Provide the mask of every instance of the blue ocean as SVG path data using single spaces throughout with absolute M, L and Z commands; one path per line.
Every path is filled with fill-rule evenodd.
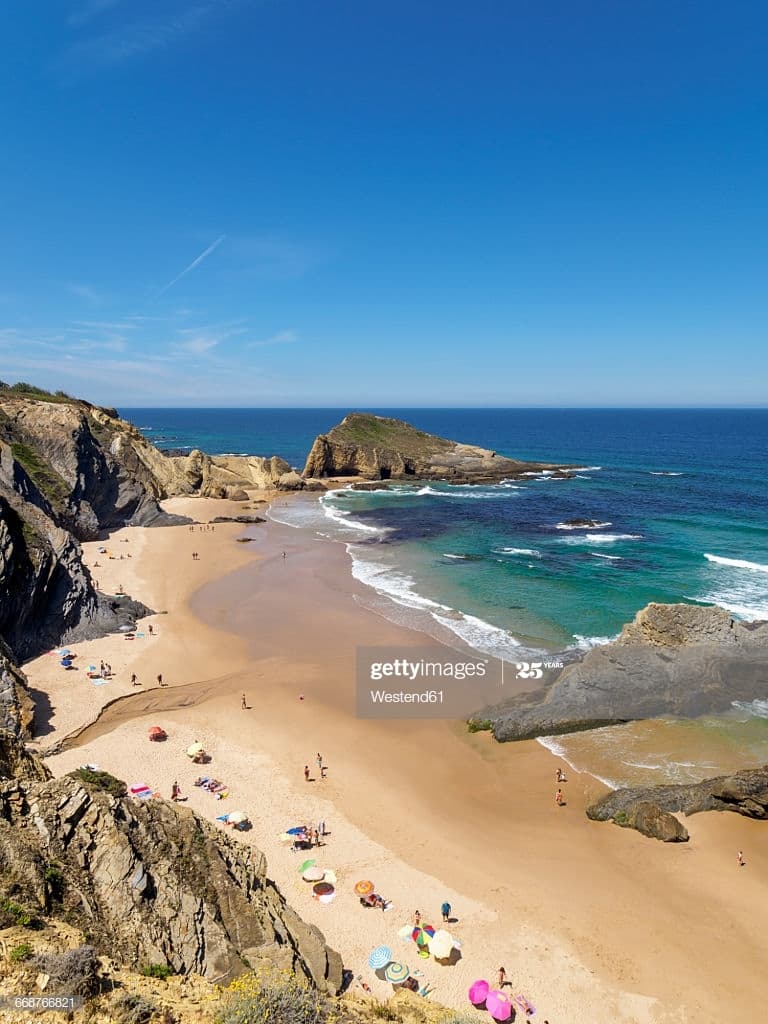
M 561 652 L 565 658 L 611 638 L 649 601 L 718 603 L 742 619 L 768 618 L 768 410 L 612 410 L 374 409 L 378 413 L 402 418 L 424 430 L 524 459 L 565 463 L 578 467 L 572 480 L 541 474 L 492 486 L 388 485 L 369 493 L 342 489 L 274 506 L 269 514 L 281 522 L 345 543 L 354 577 L 365 584 L 363 602 L 378 613 L 450 643 L 459 639 L 484 653 L 515 661 L 527 650 Z M 635 723 L 541 741 L 574 765 L 613 785 L 696 780 L 768 759 L 768 708 L 757 704 L 725 715 L 688 722 L 666 720 Z M 326 409 L 124 409 L 120 411 L 161 448 L 281 456 L 300 470 L 316 434 L 328 431 L 350 410 Z M 574 528 L 573 519 L 589 520 L 593 526 Z
M 716 602 L 742 618 L 768 617 L 768 410 L 502 410 L 382 409 L 373 411 L 402 418 L 425 430 L 524 459 L 569 463 L 578 467 L 574 480 L 541 475 L 482 488 L 443 485 L 382 487 L 379 492 L 340 491 L 272 514 L 348 542 L 356 576 L 400 608 L 425 613 L 478 648 L 500 655 L 514 640 L 526 647 L 554 650 L 588 645 L 612 637 L 648 601 Z M 349 410 L 125 409 L 120 411 L 160 447 L 221 453 L 278 454 L 300 469 L 316 434 L 329 430 Z M 573 519 L 590 520 L 592 528 L 568 527 Z

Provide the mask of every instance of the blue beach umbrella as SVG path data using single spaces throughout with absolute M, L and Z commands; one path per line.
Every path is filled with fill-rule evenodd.
M 392 961 L 392 954 L 390 948 L 382 945 L 374 949 L 370 955 L 368 960 L 369 966 L 375 970 L 380 969 L 384 967 Z
M 293 827 L 295 828 L 288 829 L 286 834 L 291 835 L 297 835 L 305 832 L 305 827 Z

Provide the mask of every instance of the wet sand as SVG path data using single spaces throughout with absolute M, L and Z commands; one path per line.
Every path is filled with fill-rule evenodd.
M 602 788 L 591 776 L 570 773 L 564 808 L 554 805 L 555 770 L 561 763 L 536 743 L 500 745 L 454 721 L 361 721 L 354 715 L 354 658 L 357 645 L 423 646 L 425 637 L 389 622 L 361 605 L 362 587 L 352 579 L 344 547 L 271 522 L 250 530 L 256 542 L 238 546 L 234 529 L 202 537 L 216 546 L 216 557 L 192 564 L 168 591 L 168 562 L 190 543 L 182 528 L 148 532 L 137 580 L 151 593 L 165 586 L 170 610 L 156 649 L 178 687 L 136 694 L 106 710 L 96 726 L 83 732 L 78 746 L 49 761 L 57 773 L 89 760 L 124 777 L 142 777 L 165 793 L 177 776 L 192 805 L 214 819 L 222 806 L 191 786 L 193 771 L 182 752 L 193 739 L 203 739 L 214 751 L 213 770 L 230 782 L 229 804 L 250 812 L 255 828 L 242 836 L 266 852 L 272 874 L 303 916 L 318 923 L 349 966 L 385 995 L 387 990 L 364 965 L 368 951 L 381 940 L 415 965 L 414 946 L 402 946 L 396 932 L 417 907 L 438 925 L 440 904 L 447 895 L 459 920 L 451 929 L 462 942 L 463 959 L 452 969 L 424 962 L 436 1000 L 470 1011 L 464 993 L 476 976 L 491 977 L 502 961 L 517 991 L 522 991 L 539 1007 L 538 1019 L 578 1022 L 758 1020 L 765 997 L 759 936 L 768 924 L 768 835 L 765 825 L 729 815 L 706 815 L 687 820 L 692 842 L 678 846 L 659 844 L 622 829 L 587 821 L 583 808 Z M 332 832 L 322 862 L 339 870 L 339 898 L 328 906 L 319 905 L 297 881 L 296 861 L 277 837 L 297 819 L 326 820 Z M 369 875 L 396 906 L 387 915 L 361 909 L 350 890 L 356 880 Z M 319 750 L 328 766 L 328 777 L 305 784 L 303 770 Z M 172 738 L 165 746 L 146 743 L 146 729 L 160 715 Z M 50 684 L 53 703 L 61 700 L 62 681 L 57 675 Z M 744 849 L 748 867 L 736 867 L 736 850 Z M 239 709 L 243 691 L 251 708 Z

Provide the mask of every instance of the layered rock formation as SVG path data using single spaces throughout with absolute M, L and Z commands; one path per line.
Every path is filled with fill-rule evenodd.
M 163 801 L 143 802 L 114 794 L 70 776 L 41 782 L 25 778 L 0 781 L 0 898 L 9 899 L 38 916 L 59 915 L 87 930 L 99 951 L 134 969 L 147 964 L 165 964 L 178 974 L 194 973 L 224 983 L 261 960 L 302 973 L 323 989 L 335 992 L 341 987 L 341 960 L 327 947 L 319 930 L 305 924 L 287 904 L 267 875 L 264 854 L 219 832 L 192 812 Z
M 567 665 L 551 685 L 516 695 L 503 703 L 477 713 L 476 718 L 490 721 L 495 738 L 504 741 L 567 733 L 641 719 L 670 715 L 689 718 L 728 710 L 734 702 L 768 698 L 768 623 L 746 624 L 734 620 L 721 608 L 679 604 L 673 605 L 653 604 L 640 611 L 615 642 L 592 649 L 580 662 Z
M 404 421 L 363 413 L 351 413 L 328 433 L 317 437 L 308 456 L 304 470 L 304 478 L 357 476 L 370 480 L 407 479 L 436 480 L 458 483 L 494 483 L 528 473 L 546 471 L 565 476 L 566 467 L 543 463 L 529 463 L 499 455 L 487 449 L 459 443 L 420 431 Z
M 728 776 L 721 776 L 695 784 L 669 785 L 620 789 L 606 794 L 587 809 L 587 815 L 591 820 L 604 821 L 611 820 L 624 827 L 632 827 L 646 835 L 668 841 L 688 840 L 688 831 L 673 815 L 680 812 L 687 816 L 705 811 L 730 811 L 755 819 L 768 820 L 768 765 L 762 767 L 740 771 Z

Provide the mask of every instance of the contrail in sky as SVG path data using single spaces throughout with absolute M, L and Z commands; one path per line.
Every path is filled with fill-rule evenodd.
M 184 269 L 158 292 L 158 297 L 168 291 L 175 284 L 203 262 L 225 239 L 227 235 L 222 235 L 199 255 Z

